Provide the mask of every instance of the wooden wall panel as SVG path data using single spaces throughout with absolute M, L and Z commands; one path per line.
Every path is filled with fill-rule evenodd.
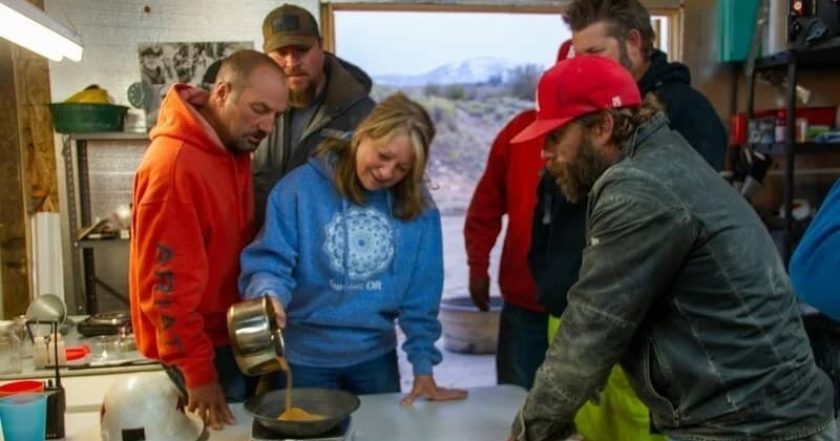
M 58 211 L 58 198 L 56 178 L 56 167 L 52 120 L 49 112 L 50 90 L 48 62 L 43 58 L 4 40 L 0 40 L 0 108 L 5 109 L 0 116 L 0 203 L 0 268 L 2 284 L 3 315 L 6 319 L 24 313 L 31 297 L 31 271 L 30 246 L 31 242 L 30 215 L 38 211 Z M 36 7 L 43 8 L 43 0 L 30 0 Z
M 25 158 L 24 173 L 27 178 L 29 202 L 28 211 L 32 213 L 42 211 L 57 212 L 59 208 L 56 175 L 56 163 L 52 116 L 48 106 L 51 100 L 48 64 L 46 59 L 25 50 L 18 50 L 15 65 L 17 76 L 17 95 L 20 105 L 21 117 L 20 121 L 22 144 Z
M 15 65 L 14 58 L 18 48 L 5 40 L 0 39 L 0 108 L 4 109 L 0 117 L 0 190 L 0 257 L 0 271 L 2 271 L 3 312 L 6 318 L 21 314 L 25 311 L 29 297 L 30 282 L 27 257 L 27 231 L 24 177 L 23 169 L 24 159 L 21 148 L 20 111 L 20 102 L 17 96 Z

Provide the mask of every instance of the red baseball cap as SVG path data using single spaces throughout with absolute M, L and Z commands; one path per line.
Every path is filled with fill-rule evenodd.
M 537 88 L 536 120 L 512 139 L 511 143 L 521 143 L 535 139 L 563 126 L 581 116 L 604 109 L 629 107 L 639 105 L 642 101 L 638 87 L 633 77 L 623 66 L 608 58 L 600 56 L 579 55 L 559 62 L 542 75 Z

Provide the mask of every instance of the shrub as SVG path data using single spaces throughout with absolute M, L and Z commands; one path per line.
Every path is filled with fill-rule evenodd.
M 512 72 L 510 84 L 511 90 L 511 95 L 524 100 L 533 101 L 538 80 L 542 73 L 542 68 L 536 64 L 526 64 L 515 68 Z

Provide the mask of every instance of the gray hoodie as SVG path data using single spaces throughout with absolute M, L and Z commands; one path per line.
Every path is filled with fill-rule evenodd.
M 324 71 L 327 76 L 323 102 L 302 134 L 298 145 L 292 146 L 289 139 L 290 125 L 290 116 L 288 112 L 279 117 L 273 131 L 256 151 L 253 158 L 253 171 L 255 191 L 255 224 L 259 230 L 263 224 L 267 197 L 277 181 L 295 168 L 307 162 L 324 138 L 337 135 L 354 130 L 361 120 L 365 118 L 376 104 L 369 96 L 373 82 L 368 75 L 359 68 L 329 53 L 325 53 Z

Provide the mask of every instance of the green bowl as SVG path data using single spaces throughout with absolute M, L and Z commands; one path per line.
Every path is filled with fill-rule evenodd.
M 90 103 L 51 103 L 50 108 L 53 116 L 55 131 L 61 133 L 117 132 L 122 131 L 126 114 L 128 107 L 119 105 Z

